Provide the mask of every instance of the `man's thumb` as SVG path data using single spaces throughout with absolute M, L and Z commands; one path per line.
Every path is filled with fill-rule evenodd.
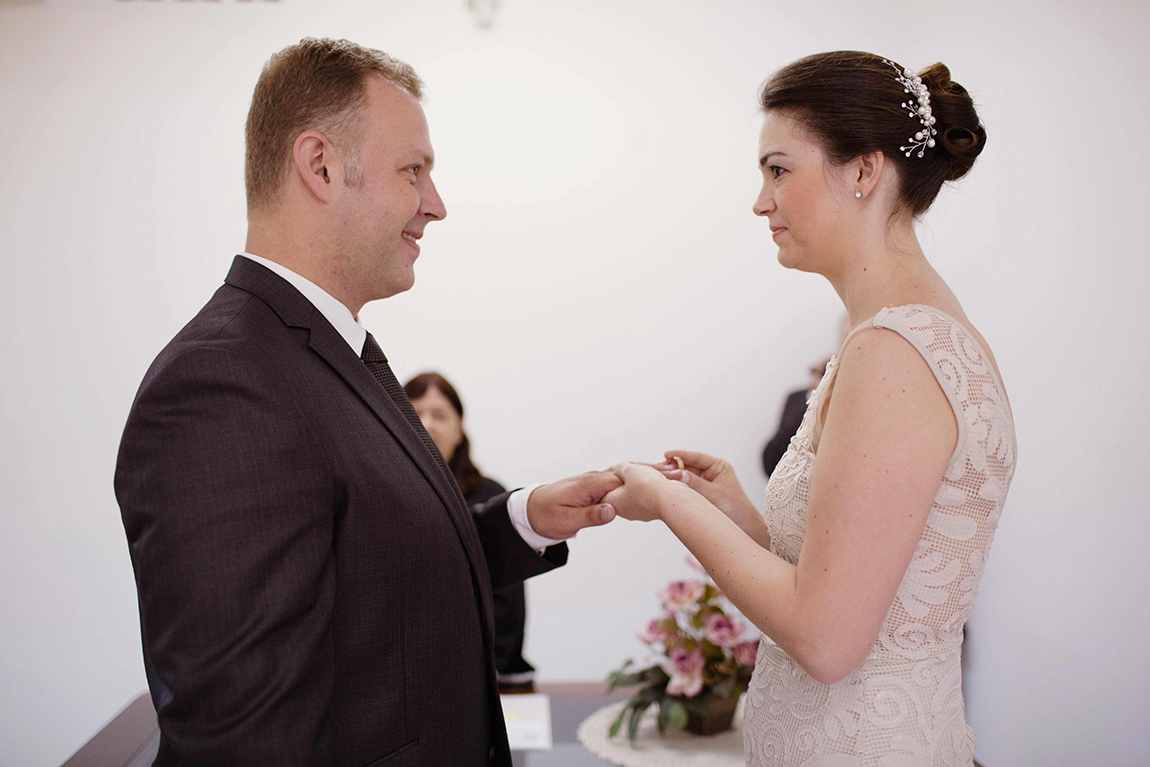
M 613 505 L 609 503 L 602 503 L 588 508 L 585 513 L 587 522 L 587 526 L 597 526 L 605 524 L 613 520 L 616 515 L 616 511 Z

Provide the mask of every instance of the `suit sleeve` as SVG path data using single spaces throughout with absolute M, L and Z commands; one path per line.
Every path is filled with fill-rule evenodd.
M 117 462 L 115 482 L 137 582 L 146 669 L 164 738 L 161 752 L 181 764 L 328 764 L 332 738 L 328 715 L 333 687 L 331 624 L 334 595 L 333 532 L 334 504 L 331 474 L 305 421 L 297 413 L 287 384 L 250 360 L 220 348 L 200 347 L 182 352 L 149 372 L 130 413 Z
M 567 543 L 559 543 L 544 550 L 542 555 L 525 542 L 511 521 L 507 505 L 511 492 L 501 492 L 481 505 L 471 506 L 472 513 L 484 552 L 492 588 L 497 591 L 565 564 L 568 556 Z

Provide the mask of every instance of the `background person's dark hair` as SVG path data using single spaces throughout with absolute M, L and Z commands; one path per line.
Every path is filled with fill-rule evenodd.
M 872 151 L 882 151 L 900 174 L 902 201 L 915 217 L 927 211 L 944 182 L 956 180 L 967 174 L 985 144 L 986 134 L 967 90 L 951 80 L 947 66 L 937 62 L 918 73 L 929 90 L 932 111 L 937 120 L 936 146 L 926 150 L 922 158 L 899 151 L 923 126 L 900 105 L 912 97 L 896 79 L 900 74 L 880 56 L 859 51 L 837 51 L 807 56 L 779 70 L 762 87 L 759 103 L 764 111 L 778 111 L 798 120 L 805 130 L 818 141 L 832 163 L 841 164 Z
M 470 458 L 470 449 L 468 436 L 464 430 L 459 444 L 451 456 L 444 456 L 451 471 L 465 497 L 477 490 L 482 483 L 483 477 Z M 424 396 L 429 388 L 434 388 L 444 395 L 462 419 L 464 410 L 461 400 L 454 387 L 441 375 L 435 372 L 426 372 L 416 376 L 403 387 L 412 402 Z

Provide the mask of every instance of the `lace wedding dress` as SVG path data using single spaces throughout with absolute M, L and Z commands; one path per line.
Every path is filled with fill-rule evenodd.
M 961 687 L 960 653 L 964 623 L 969 617 L 1013 472 L 1016 447 L 1013 420 L 1003 389 L 987 356 L 964 326 L 934 308 L 917 305 L 883 309 L 871 321 L 873 327 L 891 329 L 909 341 L 928 363 L 953 408 L 958 426 L 958 441 L 931 509 L 923 534 L 874 645 L 862 666 L 832 686 L 818 683 L 764 634 L 745 706 L 744 745 L 749 765 L 765 767 L 923 767 L 929 765 L 971 767 L 976 739 L 965 718 Z M 773 553 L 796 565 L 804 539 L 818 415 L 838 367 L 835 358 L 810 400 L 802 425 L 768 483 L 765 514 Z

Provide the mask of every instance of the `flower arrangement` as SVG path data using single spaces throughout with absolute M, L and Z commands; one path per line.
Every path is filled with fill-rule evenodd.
M 609 737 L 615 737 L 628 719 L 628 738 L 634 742 L 641 717 L 650 706 L 658 704 L 657 727 L 661 735 L 668 726 L 708 734 L 729 728 L 739 696 L 749 681 L 754 665 L 758 642 L 741 640 L 747 624 L 728 615 L 729 603 L 716 586 L 708 580 L 693 579 L 672 582 L 658 594 L 663 610 L 661 617 L 652 620 L 637 635 L 648 647 L 663 657 L 653 665 L 637 671 L 631 670 L 633 661 L 629 660 L 608 678 L 610 689 L 641 684 L 645 685 L 631 697 L 609 729 Z M 725 723 L 715 724 L 707 716 L 708 710 L 719 710 L 726 716 Z M 687 561 L 700 572 L 706 572 L 692 556 Z

